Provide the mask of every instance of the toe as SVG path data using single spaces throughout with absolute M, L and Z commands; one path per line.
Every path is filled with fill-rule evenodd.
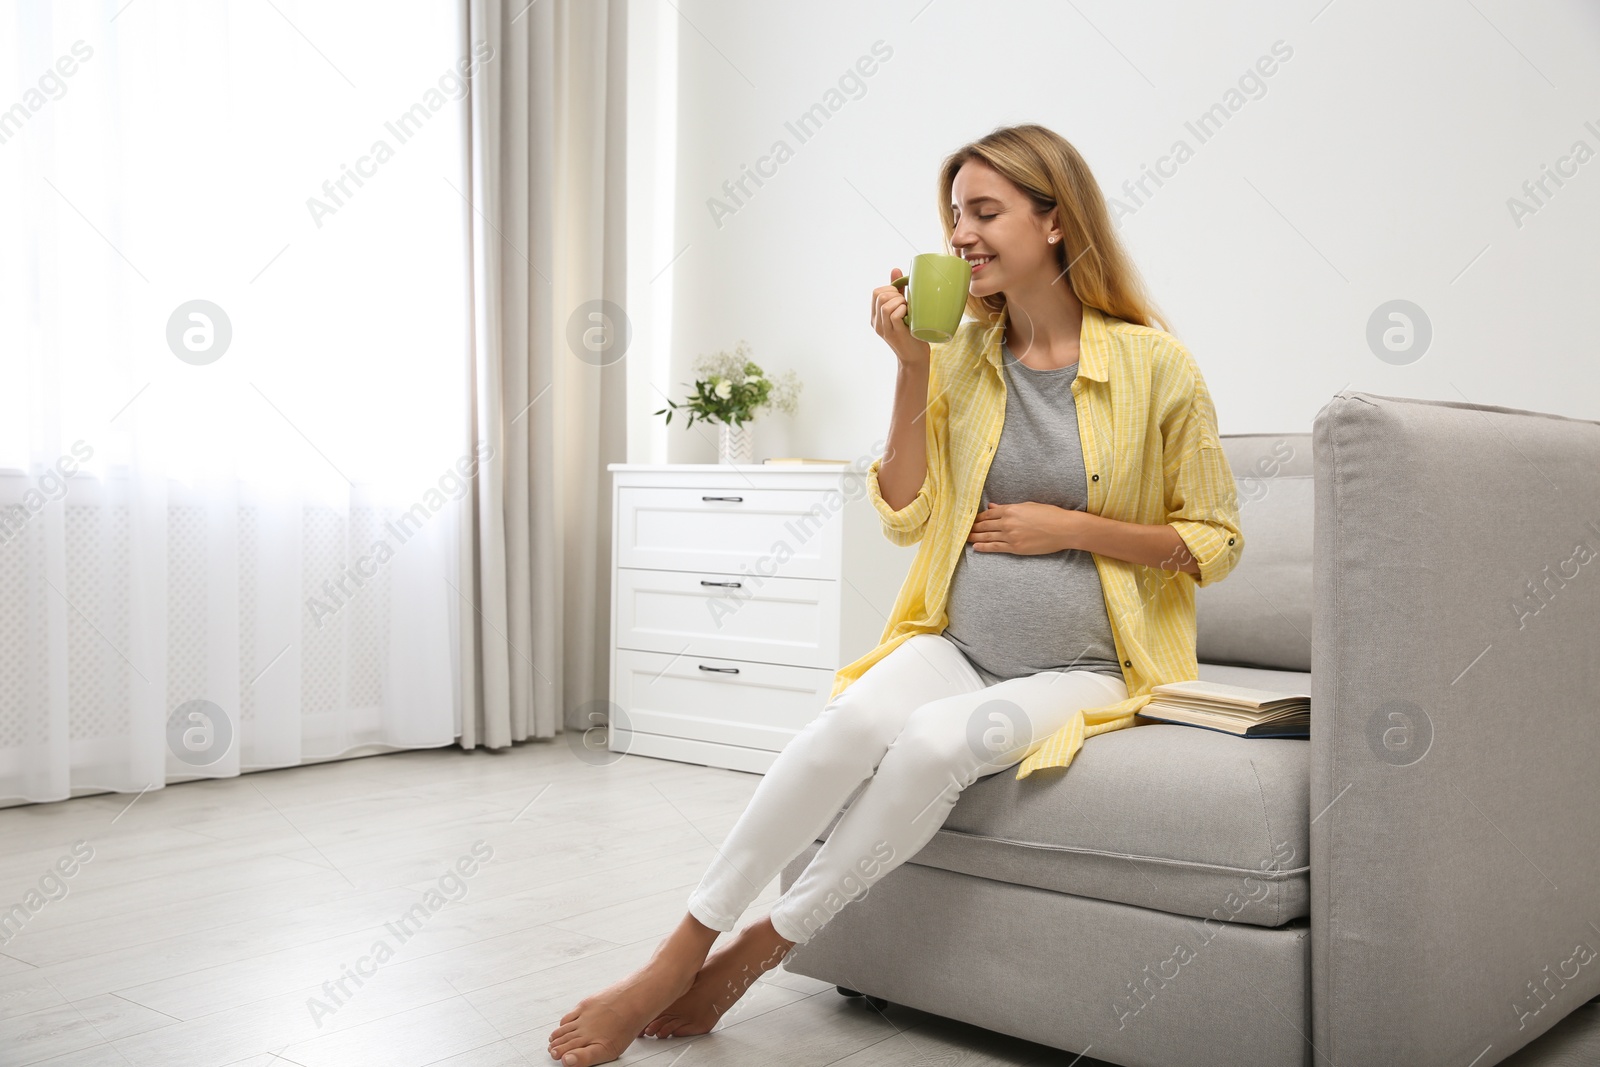
M 587 1044 L 589 1040 L 578 1035 L 571 1035 L 552 1043 L 551 1048 L 554 1054 L 553 1058 L 560 1058 L 566 1053 Z
M 593 1043 L 568 1052 L 562 1058 L 563 1067 L 592 1067 L 592 1065 L 610 1062 L 617 1058 L 607 1047 L 600 1043 Z

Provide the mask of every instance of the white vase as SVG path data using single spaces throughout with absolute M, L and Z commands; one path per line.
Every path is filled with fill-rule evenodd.
M 719 464 L 753 464 L 753 429 L 750 422 L 746 422 L 736 427 L 726 423 L 719 423 Z

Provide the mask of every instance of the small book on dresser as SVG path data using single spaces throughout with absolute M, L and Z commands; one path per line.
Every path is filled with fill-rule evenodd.
M 1156 685 L 1151 689 L 1152 699 L 1137 715 L 1154 720 L 1211 729 L 1249 738 L 1309 738 L 1310 695 L 1306 693 L 1288 693 L 1209 681 L 1190 680 Z

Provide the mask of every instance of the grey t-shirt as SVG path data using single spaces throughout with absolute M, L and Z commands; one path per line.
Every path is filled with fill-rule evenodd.
M 1079 548 L 1034 555 L 979 550 L 971 542 L 965 544 L 953 574 L 947 600 L 948 623 L 943 635 L 958 646 L 989 683 L 1048 670 L 1088 670 L 1122 677 L 1101 584 L 1092 554 Z M 1040 371 L 1018 362 L 1008 346 L 1003 346 L 1001 362 L 1006 383 L 1006 403 L 1002 431 L 986 477 L 982 504 L 1033 501 L 1081 511 L 1087 508 L 1087 483 L 1072 386 L 1079 365 Z

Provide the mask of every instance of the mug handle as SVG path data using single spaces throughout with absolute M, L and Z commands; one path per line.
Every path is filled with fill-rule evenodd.
M 903 292 L 906 286 L 909 282 L 909 274 L 903 274 L 900 278 L 894 279 L 890 284 Z M 909 325 L 909 311 L 906 315 L 902 316 L 902 321 Z

